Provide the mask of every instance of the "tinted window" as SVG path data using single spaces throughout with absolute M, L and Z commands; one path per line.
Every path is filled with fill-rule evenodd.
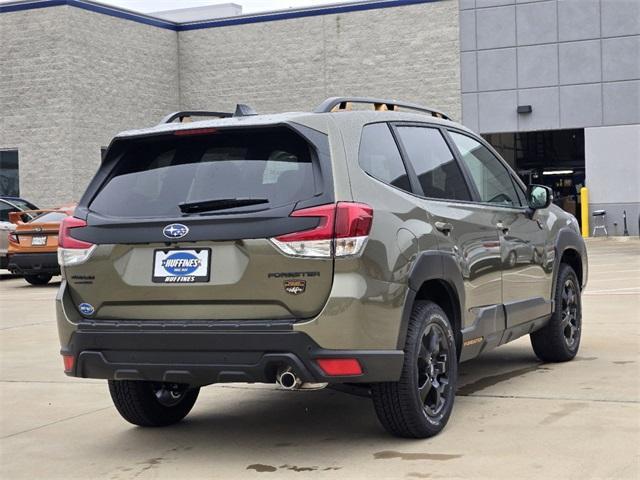
M 2 150 L 0 153 L 0 195 L 15 196 L 19 195 L 19 173 L 18 150 Z
M 521 206 L 526 206 L 527 204 L 526 194 L 525 192 L 520 185 L 516 181 L 516 180 L 512 178 L 513 183 L 518 197 L 519 202 Z
M 9 222 L 9 213 L 18 210 L 13 207 L 3 202 L 0 202 L 0 221 L 5 222 Z
M 254 205 L 233 207 L 234 212 L 268 208 L 287 204 L 311 197 L 316 193 L 310 149 L 307 143 L 293 131 L 283 128 L 267 128 L 258 130 L 224 131 L 199 135 L 171 135 L 132 141 L 119 157 L 113 174 L 90 205 L 90 210 L 106 215 L 122 217 L 154 217 L 181 216 L 179 204 L 224 199 L 261 199 L 267 202 Z M 229 212 L 229 208 L 218 211 Z
M 395 141 L 387 124 L 383 123 L 366 125 L 363 129 L 359 153 L 359 163 L 362 169 L 372 176 L 383 182 L 407 191 L 411 190 L 407 174 Z
M 433 128 L 419 127 L 399 127 L 397 130 L 409 160 L 415 171 L 426 197 L 433 198 L 459 200 L 471 200 L 465 181 L 452 153 L 439 130 Z
M 21 199 L 13 199 L 9 201 L 11 203 L 19 208 L 19 209 L 24 210 L 37 210 L 38 208 L 34 205 L 29 202 L 25 201 Z
M 463 160 L 469 170 L 482 202 L 517 206 L 521 206 L 509 172 L 505 166 L 483 145 L 470 137 L 454 132 L 449 132 L 461 155 Z

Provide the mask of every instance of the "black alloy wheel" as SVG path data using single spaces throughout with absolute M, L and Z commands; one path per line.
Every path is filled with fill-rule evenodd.
M 450 394 L 448 372 L 451 359 L 445 332 L 439 324 L 430 324 L 425 329 L 422 339 L 417 361 L 418 383 L 418 392 L 427 415 L 433 418 L 438 418 L 448 400 Z

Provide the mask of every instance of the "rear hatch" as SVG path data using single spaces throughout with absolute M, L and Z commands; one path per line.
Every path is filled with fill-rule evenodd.
M 71 230 L 74 239 L 96 245 L 85 262 L 64 268 L 73 302 L 84 315 L 102 319 L 135 320 L 220 320 L 299 319 L 314 316 L 322 309 L 330 292 L 333 275 L 333 258 L 294 257 L 281 252 L 269 239 L 281 235 L 316 228 L 320 218 L 290 216 L 292 211 L 333 202 L 327 136 L 302 126 L 292 125 L 235 129 L 197 128 L 142 137 L 118 139 L 112 144 L 99 171 L 76 212 L 87 224 Z

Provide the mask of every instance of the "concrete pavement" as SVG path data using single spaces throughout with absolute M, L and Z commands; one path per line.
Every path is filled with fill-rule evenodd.
M 575 361 L 563 364 L 542 364 L 536 359 L 526 337 L 461 366 L 458 397 L 449 425 L 441 435 L 429 440 L 404 440 L 391 437 L 378 425 L 370 400 L 329 390 L 314 392 L 285 392 L 268 385 L 223 385 L 204 388 L 192 413 L 179 425 L 163 429 L 140 429 L 125 423 L 112 406 L 105 382 L 68 378 L 63 374 L 52 304 L 57 285 L 34 287 L 19 279 L 0 280 L 0 478 L 210 479 L 250 478 L 332 478 L 405 479 L 464 478 L 634 479 L 640 477 L 640 241 L 597 240 L 589 243 L 590 281 L 583 298 L 584 313 L 582 347 Z

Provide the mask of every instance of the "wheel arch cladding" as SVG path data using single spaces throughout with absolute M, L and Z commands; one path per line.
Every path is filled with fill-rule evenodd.
M 556 240 L 556 256 L 557 260 L 554 265 L 552 292 L 554 293 L 560 264 L 565 263 L 572 267 L 576 274 L 582 290 L 586 285 L 587 274 L 586 267 L 586 249 L 583 239 L 575 232 L 568 228 L 564 228 L 559 231 Z
M 402 321 L 397 344 L 399 349 L 404 349 L 408 325 L 415 301 L 426 300 L 432 301 L 442 308 L 451 322 L 456 341 L 456 350 L 459 358 L 462 345 L 462 311 L 464 304 L 464 291 L 462 274 L 453 257 L 443 252 L 429 251 L 421 254 L 414 263 L 409 276 L 409 287 L 403 308 Z
M 578 251 L 571 247 L 569 247 L 563 251 L 561 256 L 560 263 L 564 263 L 572 267 L 578 278 L 580 285 L 582 285 L 583 279 L 582 262 L 581 257 Z

